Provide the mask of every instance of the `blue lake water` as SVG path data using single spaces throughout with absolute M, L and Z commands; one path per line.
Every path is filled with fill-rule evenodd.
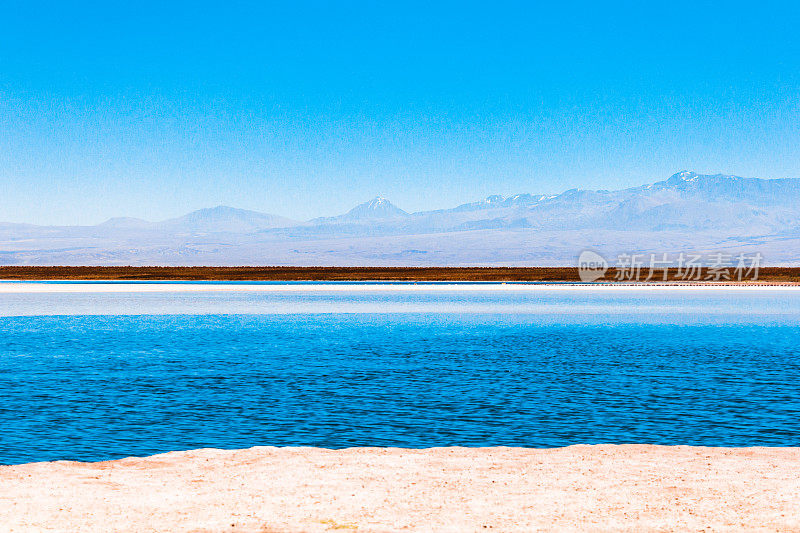
M 59 459 L 98 460 L 202 447 L 241 448 L 258 445 L 359 446 L 561 446 L 579 443 L 645 443 L 723 446 L 800 446 L 800 291 L 611 291 L 538 289 L 517 291 L 349 292 L 267 292 L 0 294 L 0 464 Z

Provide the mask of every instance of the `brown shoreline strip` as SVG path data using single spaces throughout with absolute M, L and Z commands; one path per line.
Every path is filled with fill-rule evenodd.
M 491 281 L 500 282 L 527 281 L 550 282 L 579 282 L 578 268 L 566 267 L 246 267 L 192 267 L 60 266 L 45 267 L 35 266 L 0 266 L 0 280 L 179 280 L 258 281 Z M 800 267 L 765 267 L 759 271 L 758 283 L 800 283 Z M 612 267 L 600 282 L 614 281 L 616 272 Z M 676 269 L 670 269 L 668 276 L 669 281 L 676 281 Z M 652 278 L 660 281 L 663 277 L 662 270 Z M 704 271 L 700 278 L 707 277 Z M 692 283 L 705 283 L 701 280 Z
M 418 450 L 383 448 L 355 448 L 342 450 L 261 447 L 244 450 L 199 450 L 97 463 L 55 462 L 0 467 L 0 513 L 5 531 L 236 531 L 240 532 L 395 531 L 798 531 L 800 526 L 800 448 L 722 448 L 638 445 L 580 445 L 554 449 L 499 448 L 437 448 Z

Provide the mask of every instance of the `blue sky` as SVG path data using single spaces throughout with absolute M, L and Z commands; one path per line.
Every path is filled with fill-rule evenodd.
M 552 193 L 571 188 L 619 188 L 662 179 L 681 169 L 764 177 L 800 177 L 800 7 L 795 3 L 713 3 L 493 2 L 218 2 L 0 2 L 0 221 L 90 225 L 116 215 L 158 220 L 221 204 L 301 218 L 337 214 L 380 193 L 408 211 L 449 207 L 493 194 Z

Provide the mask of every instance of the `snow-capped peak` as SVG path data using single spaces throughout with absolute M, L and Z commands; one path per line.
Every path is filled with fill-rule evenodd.
M 675 174 L 670 177 L 668 181 L 672 181 L 673 182 L 678 181 L 682 181 L 686 182 L 691 181 L 695 181 L 699 176 L 698 174 L 692 171 L 685 170 Z
M 389 218 L 401 216 L 406 216 L 408 213 L 395 206 L 387 199 L 381 196 L 376 196 L 375 198 L 355 207 L 342 217 L 349 220 L 359 219 L 382 218 Z
M 379 195 L 366 203 L 366 207 L 372 209 L 379 209 L 387 205 L 392 205 L 385 197 Z

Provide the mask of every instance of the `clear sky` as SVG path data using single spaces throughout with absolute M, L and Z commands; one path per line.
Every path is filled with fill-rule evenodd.
M 660 180 L 682 169 L 763 177 L 800 177 L 800 9 L 797 2 L 551 2 L 201 2 L 48 2 L 0 0 L 0 221 L 91 225 L 114 215 L 158 220 L 221 204 L 301 218 L 338 214 L 380 193 L 408 211 L 449 207 L 493 194 L 553 193 L 572 188 L 618 188 Z

